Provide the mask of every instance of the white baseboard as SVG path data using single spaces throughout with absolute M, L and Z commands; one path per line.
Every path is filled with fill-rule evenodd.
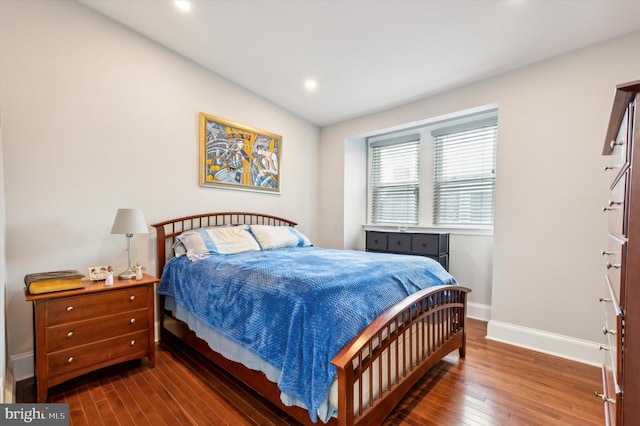
M 487 328 L 487 338 L 493 340 L 512 345 L 563 358 L 582 363 L 600 367 L 602 364 L 603 356 L 599 349 L 600 344 L 593 342 L 538 330 L 497 321 L 489 320 Z
M 5 404 L 11 404 L 15 403 L 15 391 L 14 393 L 15 385 L 15 381 L 13 378 L 13 374 L 8 367 L 6 370 L 6 376 L 3 382 L 4 387 L 1 392 L 3 397 L 2 402 Z
M 16 382 L 30 378 L 34 376 L 34 355 L 33 351 L 24 353 L 10 356 L 10 366 L 13 376 L 13 378 Z
M 472 302 L 467 302 L 467 317 L 484 321 L 489 321 L 491 317 L 491 306 Z

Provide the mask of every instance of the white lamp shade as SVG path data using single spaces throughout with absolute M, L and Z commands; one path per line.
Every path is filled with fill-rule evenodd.
M 142 212 L 138 209 L 118 209 L 111 231 L 111 234 L 145 234 L 149 232 Z

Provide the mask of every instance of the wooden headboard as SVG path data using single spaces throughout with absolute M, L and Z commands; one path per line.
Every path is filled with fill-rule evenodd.
M 219 213 L 206 213 L 172 219 L 151 225 L 156 229 L 157 241 L 157 276 L 160 278 L 165 264 L 173 255 L 173 245 L 176 237 L 184 231 L 215 226 L 252 224 L 259 225 L 284 226 L 294 226 L 298 224 L 292 221 L 271 215 L 243 212 L 221 212 Z

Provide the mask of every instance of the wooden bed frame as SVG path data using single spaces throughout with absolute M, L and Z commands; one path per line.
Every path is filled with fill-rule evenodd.
M 332 418 L 328 424 L 342 426 L 379 424 L 386 418 L 395 406 L 411 388 L 427 371 L 444 357 L 457 349 L 462 359 L 465 355 L 466 294 L 471 290 L 458 286 L 439 286 L 429 288 L 416 293 L 392 307 L 376 319 L 346 346 L 332 361 L 338 372 L 338 418 Z M 170 312 L 161 309 L 161 339 L 165 341 L 178 338 L 188 344 L 304 425 L 323 424 L 311 422 L 308 411 L 302 408 L 286 406 L 280 401 L 280 389 L 261 372 L 249 369 L 241 364 L 231 361 L 214 351 L 182 322 L 172 317 Z M 296 222 L 269 215 L 239 212 L 201 214 L 173 219 L 152 225 L 157 232 L 157 263 L 158 277 L 162 272 L 166 261 L 173 256 L 173 244 L 177 236 L 187 230 L 215 226 L 249 224 L 258 224 L 280 226 L 295 226 Z M 164 308 L 164 297 L 160 295 L 160 306 Z

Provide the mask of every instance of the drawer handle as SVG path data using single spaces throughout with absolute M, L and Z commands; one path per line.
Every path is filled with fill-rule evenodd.
M 397 245 L 401 245 L 401 241 L 397 241 Z
M 73 336 L 74 334 L 74 332 L 73 331 L 69 331 L 67 334 L 68 339 L 69 338 Z
M 604 167 L 604 171 L 606 171 L 618 168 L 618 166 L 609 166 L 605 165 Z
M 131 296 L 130 297 L 130 301 L 134 301 L 136 297 L 133 295 Z
M 377 239 L 373 241 L 375 244 L 379 243 L 379 239 L 378 241 Z
M 602 399 L 603 403 L 608 403 L 615 404 L 615 400 L 608 398 L 603 394 L 596 391 L 595 392 L 595 396 Z
M 131 340 L 130 345 L 133 346 L 135 345 L 136 341 L 135 340 Z
M 616 331 L 610 330 L 607 329 L 606 326 L 604 326 L 602 331 L 604 335 L 611 334 L 611 335 L 615 335 L 616 333 Z
M 609 347 L 608 347 L 601 345 L 599 346 L 599 350 L 604 351 L 608 351 L 610 350 Z
M 606 265 L 607 269 L 613 268 L 617 269 L 621 268 L 621 264 L 612 264 L 609 262 L 607 262 Z
M 605 205 L 602 209 L 603 212 L 611 211 L 615 210 L 615 209 L 611 207 L 606 207 Z
M 69 312 L 73 310 L 75 308 L 72 306 L 68 306 L 66 309 L 67 312 Z
M 136 319 L 135 318 L 131 318 L 130 320 L 130 324 L 134 324 L 136 321 Z
M 609 252 L 602 250 L 601 253 L 602 256 L 608 255 L 607 256 L 614 254 L 613 252 Z
M 609 199 L 608 202 L 608 206 L 610 207 L 614 205 L 621 205 L 625 203 L 621 200 L 614 201 L 614 200 Z
M 72 357 L 69 357 L 67 361 L 68 363 L 72 363 L 74 361 L 74 357 L 70 356 Z
M 611 302 L 611 299 L 607 298 L 600 297 L 599 300 L 601 302 Z
M 426 247 L 427 245 L 426 241 L 425 243 L 424 241 L 422 244 L 423 247 Z
M 612 140 L 610 143 L 610 147 L 612 150 L 615 146 L 619 146 L 624 145 L 624 141 L 618 141 Z

